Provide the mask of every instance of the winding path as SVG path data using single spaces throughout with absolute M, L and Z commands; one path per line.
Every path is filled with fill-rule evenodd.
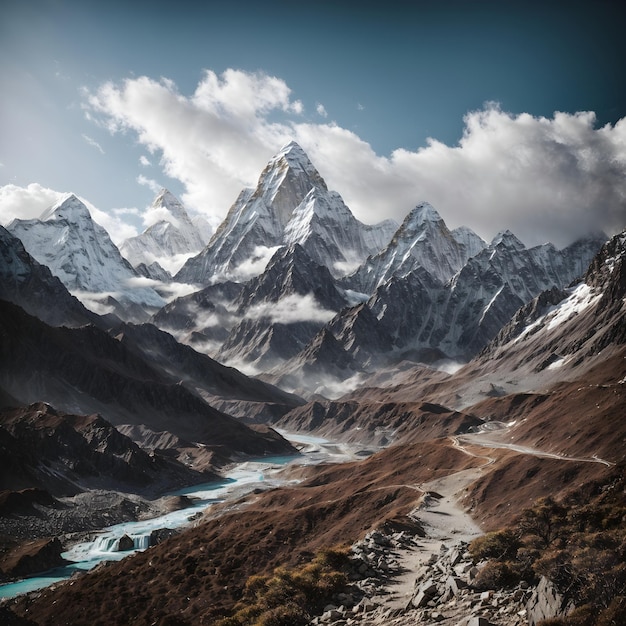
M 396 553 L 402 573 L 389 583 L 386 595 L 376 597 L 377 601 L 387 608 L 404 608 L 412 597 L 416 572 L 427 563 L 431 555 L 438 552 L 441 544 L 455 544 L 459 541 L 470 541 L 484 532 L 460 506 L 459 496 L 466 487 L 479 477 L 484 469 L 496 462 L 496 458 L 471 452 L 464 444 L 496 449 L 507 449 L 523 454 L 567 461 L 600 463 L 611 468 L 614 463 L 595 456 L 590 458 L 573 457 L 561 454 L 551 453 L 525 446 L 496 441 L 486 437 L 486 432 L 467 435 L 449 436 L 453 446 L 465 454 L 486 461 L 482 466 L 461 471 L 417 485 L 397 485 L 419 490 L 425 494 L 418 507 L 413 513 L 427 529 L 427 537 L 417 539 L 417 548 L 400 550 Z M 428 492 L 435 492 L 438 497 L 428 497 Z
M 600 458 L 596 455 L 590 458 L 580 457 L 574 457 L 557 453 L 552 453 L 529 447 L 516 444 L 501 442 L 485 438 L 484 433 L 480 432 L 479 433 L 456 436 L 451 437 L 454 446 L 472 456 L 479 456 L 472 453 L 465 449 L 462 444 L 465 443 L 495 449 L 508 449 L 519 453 L 538 457 L 549 458 L 566 461 L 581 462 L 599 463 L 611 468 L 615 463 Z M 496 460 L 488 456 L 480 458 L 488 458 L 493 462 Z

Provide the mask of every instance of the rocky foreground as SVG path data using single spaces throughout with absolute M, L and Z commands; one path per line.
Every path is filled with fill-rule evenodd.
M 351 551 L 353 593 L 336 595 L 335 604 L 329 604 L 322 615 L 309 622 L 317 626 L 381 625 L 410 626 L 417 624 L 437 624 L 451 626 L 533 626 L 543 619 L 561 614 L 564 610 L 563 599 L 546 579 L 541 579 L 538 585 L 532 585 L 527 581 L 521 581 L 513 588 L 490 587 L 489 581 L 479 573 L 487 565 L 487 560 L 476 561 L 468 548 L 471 540 L 483 532 L 461 508 L 457 498 L 465 486 L 478 475 L 480 470 L 470 469 L 421 485 L 426 491 L 417 508 L 412 511 L 402 529 L 393 526 L 368 533 L 364 539 L 353 544 Z M 427 491 L 435 486 L 439 491 Z
M 422 539 L 402 531 L 387 535 L 375 530 L 352 547 L 354 593 L 342 593 L 335 596 L 336 603 L 328 605 L 322 615 L 314 618 L 309 624 L 335 626 L 365 625 L 413 626 L 417 624 L 438 624 L 445 626 L 533 626 L 541 620 L 564 613 L 563 599 L 547 579 L 542 578 L 539 584 L 532 586 L 524 580 L 513 589 L 476 589 L 476 578 L 486 562 L 474 564 L 466 541 L 441 542 L 439 551 L 430 554 L 416 572 L 412 591 L 407 600 L 397 593 L 398 582 L 406 573 L 402 563 L 407 555 L 423 552 Z

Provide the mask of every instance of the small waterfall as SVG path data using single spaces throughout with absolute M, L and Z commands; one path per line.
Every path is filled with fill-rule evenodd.
M 133 550 L 144 550 L 150 547 L 151 537 L 151 532 L 134 535 L 130 535 L 125 534 L 121 536 L 117 536 L 106 535 L 98 538 L 94 541 L 91 553 L 104 553 L 125 552 Z
M 97 538 L 93 545 L 92 552 L 104 552 L 108 553 L 113 552 L 117 552 L 119 549 L 119 543 L 120 539 L 119 537 L 109 536 L 105 535 Z
M 150 547 L 151 541 L 151 533 L 146 533 L 148 534 L 134 535 L 131 536 L 133 540 L 134 544 L 134 549 L 140 550 L 144 550 Z

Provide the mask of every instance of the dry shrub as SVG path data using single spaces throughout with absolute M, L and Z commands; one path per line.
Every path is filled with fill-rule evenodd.
M 573 492 L 565 502 L 557 502 L 551 498 L 541 499 L 532 507 L 523 512 L 517 524 L 510 528 L 485 535 L 473 541 L 469 549 L 475 561 L 490 559 L 477 576 L 474 586 L 481 590 L 509 587 L 524 579 L 529 581 L 539 576 L 544 576 L 553 582 L 561 594 L 577 607 L 569 616 L 543 621 L 541 626 L 623 626 L 626 622 L 626 476 L 623 467 L 617 466 L 604 484 L 600 483 L 580 488 L 579 492 Z
M 296 626 L 307 624 L 313 616 L 329 603 L 333 595 L 345 588 L 348 581 L 345 571 L 348 561 L 349 550 L 345 548 L 333 548 L 320 551 L 311 562 L 296 569 L 276 568 L 271 575 L 254 575 L 247 580 L 242 600 L 237 606 L 234 615 L 218 622 L 218 626 Z
M 469 548 L 470 553 L 474 562 L 476 562 L 487 559 L 508 560 L 514 559 L 521 545 L 518 535 L 511 528 L 488 533 L 475 539 L 470 543 Z
M 472 586 L 479 591 L 483 591 L 496 589 L 513 587 L 520 582 L 521 578 L 514 563 L 510 562 L 503 562 L 492 560 L 485 564 L 480 570 L 473 582 Z

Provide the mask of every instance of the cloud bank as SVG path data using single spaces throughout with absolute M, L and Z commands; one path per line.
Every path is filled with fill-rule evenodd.
M 450 227 L 468 225 L 488 241 L 499 231 L 509 227 L 529 246 L 549 240 L 561 246 L 593 230 L 604 229 L 609 235 L 626 226 L 626 119 L 597 129 L 594 112 L 556 113 L 550 118 L 508 113 L 492 102 L 465 115 L 463 135 L 457 146 L 448 146 L 432 138 L 416 152 L 400 148 L 388 156 L 379 156 L 360 136 L 332 122 L 310 122 L 327 111 L 318 107 L 309 120 L 301 102 L 293 98 L 289 86 L 278 77 L 229 69 L 220 75 L 206 70 L 193 95 L 182 95 L 171 80 L 142 77 L 102 85 L 96 92 L 85 92 L 85 107 L 89 115 L 112 132 L 131 131 L 151 153 L 159 152 L 164 173 L 181 181 L 187 189 L 183 199 L 187 206 L 208 216 L 214 226 L 221 221 L 243 186 L 254 186 L 265 163 L 283 145 L 293 138 L 301 144 L 331 188 L 337 190 L 357 217 L 369 224 L 391 216 L 400 223 L 409 210 L 422 199 L 432 202 Z
M 301 296 L 296 294 L 292 294 L 282 298 L 276 302 L 264 302 L 251 307 L 245 312 L 245 318 L 252 319 L 258 319 L 267 318 L 273 323 L 278 323 L 289 324 L 309 321 L 313 322 L 326 323 L 336 315 L 336 312 L 324 309 L 318 303 L 312 294 Z

